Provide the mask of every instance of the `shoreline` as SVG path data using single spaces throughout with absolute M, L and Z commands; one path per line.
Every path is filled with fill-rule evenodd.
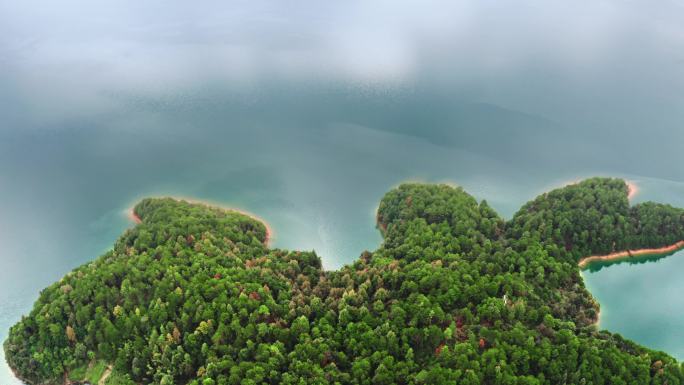
M 592 323 L 589 325 L 596 327 L 598 331 L 600 329 L 601 315 L 602 311 L 600 305 L 597 301 L 598 309 L 596 312 L 596 320 Z
M 638 194 L 640 190 L 636 182 L 625 179 L 619 178 L 623 180 L 626 185 L 628 190 L 627 193 L 627 199 L 630 201 Z M 583 181 L 583 179 L 575 179 L 577 180 L 572 180 L 562 183 L 562 186 L 565 187 L 575 185 Z
M 624 260 L 636 257 L 654 256 L 672 253 L 684 249 L 684 240 L 682 240 L 670 245 L 657 248 L 649 248 L 626 250 L 603 255 L 595 255 L 582 258 L 577 262 L 581 270 L 587 268 L 591 263 L 600 261 L 605 262 Z
M 265 238 L 263 242 L 264 246 L 270 247 L 270 243 L 274 237 L 274 232 L 271 226 L 267 221 L 253 213 L 240 209 L 223 205 L 220 203 L 206 200 L 202 200 L 173 196 L 168 196 L 166 197 L 178 201 L 184 201 L 192 204 L 201 205 L 212 208 L 217 208 L 224 211 L 240 214 L 248 217 L 263 224 L 266 230 Z M 138 224 L 142 223 L 142 219 L 134 212 L 134 205 L 127 210 L 127 217 L 137 225 Z
M 670 245 L 657 248 L 648 248 L 628 250 L 602 255 L 597 255 L 581 258 L 578 262 L 578 266 L 580 269 L 580 273 L 584 270 L 590 267 L 593 262 L 617 262 L 623 260 L 628 260 L 632 258 L 635 258 L 668 254 L 684 249 L 684 240 L 682 240 Z M 602 312 L 600 307 L 598 307 L 596 321 L 592 324 L 600 329 L 601 314 Z
M 585 283 L 585 290 L 590 293 L 590 294 L 593 299 L 596 306 L 595 308 L 596 310 L 596 317 L 595 321 L 588 325 L 593 326 L 594 326 L 598 329 L 600 329 L 601 318 L 602 310 L 601 306 L 597 299 L 591 294 L 591 290 L 587 287 Z M 585 278 L 583 271 L 585 270 L 581 269 L 580 269 L 579 273 L 581 277 L 583 282 L 587 282 L 586 281 Z
M 127 214 L 127 218 L 131 221 L 135 223 L 136 225 L 142 223 L 142 221 L 140 217 L 134 212 L 134 207 L 130 207 L 126 212 Z
M 625 182 L 628 188 L 628 194 L 627 196 L 628 200 L 631 200 L 637 195 L 639 191 L 639 187 L 638 186 L 635 182 L 631 181 L 625 180 Z

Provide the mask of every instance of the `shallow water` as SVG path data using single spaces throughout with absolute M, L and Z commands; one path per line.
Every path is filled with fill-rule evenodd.
M 386 190 L 405 180 L 458 183 L 509 218 L 521 204 L 548 189 L 582 177 L 607 174 L 639 181 L 642 190 L 637 199 L 650 199 L 684 206 L 684 172 L 680 147 L 684 137 L 684 87 L 682 7 L 674 2 L 655 6 L 647 2 L 587 2 L 579 8 L 525 1 L 514 6 L 478 1 L 416 5 L 354 1 L 327 6 L 308 0 L 284 7 L 277 2 L 207 3 L 203 7 L 155 2 L 118 1 L 95 7 L 82 0 L 45 4 L 34 1 L 0 3 L 0 339 L 5 339 L 8 328 L 30 309 L 40 290 L 73 268 L 103 253 L 129 225 L 124 211 L 142 197 L 162 195 L 186 196 L 243 208 L 267 220 L 275 230 L 275 247 L 316 250 L 329 270 L 351 262 L 365 249 L 375 249 L 381 241 L 374 222 L 375 207 Z M 602 327 L 679 356 L 681 316 L 677 310 L 680 258 L 674 256 L 654 263 L 612 266 L 584 276 L 602 305 Z M 6 367 L 0 366 L 0 385 L 15 383 Z
M 589 291 L 594 295 L 601 305 L 600 328 L 612 331 L 639 342 L 653 349 L 666 351 L 681 360 L 684 359 L 684 332 L 681 327 L 684 323 L 684 298 L 681 294 L 684 289 L 684 281 L 681 276 L 684 271 L 684 249 L 669 255 L 643 258 L 615 263 L 603 263 L 593 264 L 582 273 Z M 670 203 L 679 207 L 684 207 L 684 190 L 679 183 L 660 181 L 646 180 L 641 182 L 642 188 L 635 201 L 651 200 Z
M 623 263 L 612 265 L 597 272 L 583 274 L 588 288 L 601 304 L 600 328 L 616 332 L 639 342 L 653 349 L 666 351 L 680 359 L 684 359 L 684 332 L 681 327 L 684 323 L 684 314 L 680 311 L 684 305 L 684 299 L 681 294 L 683 289 L 681 275 L 684 270 L 684 251 L 680 251 L 668 257 L 639 263 Z

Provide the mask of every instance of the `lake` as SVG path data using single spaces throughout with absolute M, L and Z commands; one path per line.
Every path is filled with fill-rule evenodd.
M 50 5 L 33 1 L 0 3 L 0 339 L 5 340 L 8 328 L 29 311 L 40 290 L 72 269 L 102 254 L 130 224 L 125 211 L 143 197 L 167 195 L 204 199 L 247 210 L 268 221 L 275 231 L 274 247 L 317 251 L 326 269 L 336 269 L 381 244 L 374 216 L 382 194 L 403 181 L 447 182 L 461 185 L 478 199 L 485 199 L 507 219 L 525 202 L 547 190 L 586 176 L 620 176 L 635 181 L 642 188 L 636 200 L 653 200 L 684 207 L 684 172 L 680 145 L 684 140 L 684 43 L 680 4 L 584 2 L 584 8 L 522 1 L 514 6 L 484 2 L 409 4 L 349 2 L 333 5 L 303 1 L 287 7 L 276 2 L 238 2 L 230 8 L 216 1 L 203 5 L 124 1 L 95 6 L 82 0 Z M 675 255 L 654 262 L 616 265 L 582 274 L 602 307 L 601 327 L 684 359 L 682 299 L 684 256 Z M 0 384 L 17 383 L 4 363 L 0 368 Z

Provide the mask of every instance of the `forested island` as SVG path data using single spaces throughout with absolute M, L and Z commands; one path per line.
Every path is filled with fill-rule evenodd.
M 507 222 L 484 201 L 479 202 L 462 189 L 444 185 L 404 184 L 388 192 L 380 202 L 376 220 L 385 240 L 375 252 L 364 252 L 355 262 L 337 271 L 324 271 L 315 252 L 277 250 L 266 245 L 267 229 L 263 223 L 239 213 L 168 198 L 142 200 L 133 210 L 141 222 L 123 234 L 111 250 L 92 262 L 79 267 L 43 291 L 31 312 L 12 328 L 4 346 L 7 360 L 19 378 L 30 384 L 100 383 L 113 384 L 443 384 L 684 384 L 684 371 L 680 363 L 666 353 L 654 351 L 596 327 L 599 306 L 584 286 L 578 264 L 583 258 L 642 248 L 659 248 L 684 240 L 684 210 L 652 202 L 629 206 L 627 185 L 621 179 L 593 178 L 543 194 L 525 205 Z

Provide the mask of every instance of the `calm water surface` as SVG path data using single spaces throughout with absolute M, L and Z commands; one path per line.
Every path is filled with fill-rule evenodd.
M 276 2 L 207 2 L 201 6 L 124 0 L 97 5 L 77 0 L 56 3 L 0 1 L 0 341 L 6 338 L 8 328 L 29 311 L 40 290 L 72 269 L 103 253 L 129 225 L 124 211 L 143 196 L 172 195 L 206 199 L 249 210 L 269 221 L 275 231 L 275 247 L 316 250 L 329 270 L 353 261 L 364 249 L 374 250 L 381 241 L 373 220 L 378 201 L 389 188 L 405 180 L 458 183 L 509 218 L 521 204 L 544 191 L 582 177 L 605 175 L 626 177 L 642 185 L 641 198 L 684 206 L 684 157 L 679 147 L 684 140 L 684 35 L 682 6 L 675 2 L 582 1 L 569 7 L 526 0 L 509 5 L 486 1 L 415 3 L 347 1 L 334 5 L 314 1 Z M 602 306 L 602 327 L 684 359 L 682 289 L 683 255 L 639 265 L 621 264 L 583 275 Z M 6 366 L 0 365 L 0 385 L 17 384 Z
M 684 269 L 684 251 L 679 251 L 671 255 L 657 258 L 646 258 L 635 262 L 627 261 L 605 265 L 597 264 L 582 273 L 588 288 L 601 304 L 600 328 L 615 332 L 639 342 L 651 348 L 668 352 L 681 360 L 684 359 L 684 312 L 680 311 L 684 308 L 684 280 L 682 276 Z M 640 182 L 641 192 L 634 198 L 635 202 L 650 200 L 670 203 L 679 207 L 684 207 L 684 188 L 680 183 L 657 180 L 644 180 Z
M 642 263 L 626 263 L 616 264 L 594 273 L 583 273 L 588 288 L 601 304 L 600 327 L 623 335 L 654 349 L 665 351 L 680 359 L 684 359 L 684 331 L 681 326 L 684 325 L 684 315 L 681 310 L 684 306 L 682 274 L 684 270 L 684 252 L 680 251 L 666 258 Z

